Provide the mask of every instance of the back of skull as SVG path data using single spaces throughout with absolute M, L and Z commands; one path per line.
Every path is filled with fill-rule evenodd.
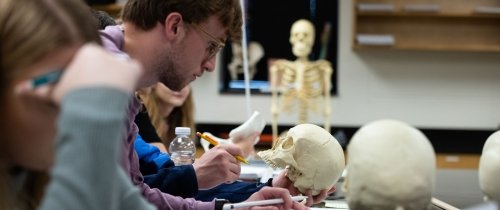
M 350 209 L 405 209 L 422 210 L 430 207 L 431 197 L 435 181 L 435 169 L 436 165 L 435 154 L 431 144 L 424 134 L 407 124 L 396 120 L 380 120 L 368 124 L 360 128 L 353 136 L 347 148 L 348 154 L 347 173 L 344 185 L 344 189 Z
M 478 171 L 479 175 L 479 181 L 480 187 L 482 191 L 485 195 L 488 200 L 500 201 L 500 179 L 497 177 L 500 173 L 500 131 L 497 131 L 489 136 L 484 145 L 482 153 L 480 159 Z
M 294 186 L 303 193 L 308 189 L 311 189 L 313 195 L 319 194 L 321 190 L 330 189 L 339 179 L 345 167 L 345 163 L 343 149 L 335 138 L 328 132 L 324 129 L 316 125 L 310 124 L 300 124 L 290 129 L 286 136 L 280 138 L 276 144 L 272 149 L 257 153 L 263 160 L 274 168 L 289 168 L 287 175 L 294 184 Z

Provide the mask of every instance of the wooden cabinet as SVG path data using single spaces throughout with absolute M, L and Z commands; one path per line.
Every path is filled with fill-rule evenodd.
M 479 162 L 481 154 L 451 154 L 437 153 L 436 156 L 437 168 L 440 169 L 466 169 L 477 170 L 479 166 Z
M 414 50 L 464 51 L 487 51 L 500 52 L 500 0 L 354 0 L 353 49 L 380 48 Z

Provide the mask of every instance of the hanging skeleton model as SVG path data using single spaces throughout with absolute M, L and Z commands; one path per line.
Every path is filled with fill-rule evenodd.
M 330 63 L 325 60 L 310 61 L 308 57 L 312 50 L 314 42 L 315 30 L 313 25 L 309 20 L 302 19 L 295 22 L 291 27 L 290 42 L 292 45 L 292 52 L 297 57 L 295 61 L 289 61 L 284 59 L 280 59 L 276 61 L 270 66 L 272 99 L 271 109 L 272 119 L 273 145 L 278 137 L 278 131 L 277 127 L 278 119 L 278 115 L 282 112 L 289 113 L 294 109 L 298 109 L 298 124 L 307 123 L 309 111 L 322 114 L 324 118 L 324 129 L 330 131 L 330 100 L 331 78 L 333 71 Z

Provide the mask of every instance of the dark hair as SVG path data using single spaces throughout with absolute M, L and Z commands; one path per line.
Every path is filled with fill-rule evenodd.
M 221 23 L 228 31 L 228 37 L 238 41 L 241 36 L 242 16 L 240 5 L 238 0 L 128 0 L 123 9 L 122 16 L 123 21 L 132 23 L 142 30 L 149 30 L 155 27 L 157 23 L 164 23 L 166 17 L 173 12 L 179 12 L 187 23 L 199 23 L 214 15 L 218 16 Z
M 101 30 L 106 28 L 108 26 L 117 25 L 117 24 L 113 17 L 111 17 L 108 13 L 104 11 L 100 11 L 94 10 L 93 9 L 91 10 L 93 15 L 96 19 L 98 24 L 98 28 Z

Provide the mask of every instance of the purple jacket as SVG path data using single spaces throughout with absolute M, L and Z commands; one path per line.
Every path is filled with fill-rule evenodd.
M 151 188 L 146 184 L 144 182 L 142 174 L 140 173 L 138 156 L 134 149 L 134 142 L 139 130 L 134 122 L 135 115 L 139 112 L 140 106 L 140 102 L 132 96 L 133 100 L 130 103 L 128 111 L 128 115 L 126 120 L 127 128 L 125 132 L 124 137 L 122 164 L 126 172 L 128 172 L 131 178 L 132 182 L 140 188 L 144 197 L 150 202 L 157 206 L 161 210 L 177 210 L 184 209 L 189 210 L 200 209 L 204 210 L 209 209 L 214 209 L 215 205 L 214 201 L 210 202 L 205 202 L 197 201 L 191 198 L 186 198 L 186 199 L 161 192 L 158 188 Z M 114 53 L 116 53 L 122 56 L 127 56 L 127 54 L 122 51 L 124 44 L 124 34 L 121 26 L 109 26 L 100 31 L 102 41 L 105 48 Z

